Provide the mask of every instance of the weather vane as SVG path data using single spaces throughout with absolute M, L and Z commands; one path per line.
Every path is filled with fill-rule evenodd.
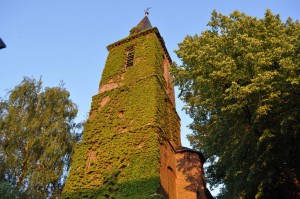
M 146 10 L 144 10 L 146 16 L 150 15 L 149 14 L 149 9 L 150 11 L 151 7 L 147 7 L 149 8 L 146 8 Z

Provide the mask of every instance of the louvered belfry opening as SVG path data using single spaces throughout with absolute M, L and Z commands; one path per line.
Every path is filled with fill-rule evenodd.
M 126 53 L 127 54 L 126 61 L 126 68 L 129 67 L 133 66 L 134 54 L 134 47 L 133 45 L 128 47 L 127 46 Z

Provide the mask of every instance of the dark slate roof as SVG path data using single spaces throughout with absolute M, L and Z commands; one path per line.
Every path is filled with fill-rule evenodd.
M 147 14 L 138 24 L 135 28 L 134 26 L 130 31 L 130 34 L 133 34 L 138 33 L 146 29 L 152 28 L 152 26 L 149 20 Z
M 199 151 L 192 149 L 191 149 L 187 147 L 181 146 L 175 149 L 175 151 L 176 153 L 185 152 L 197 153 L 201 158 L 204 163 L 206 159 L 203 154 Z
M 152 26 L 148 18 L 148 16 L 145 16 L 139 23 L 136 27 L 138 29 L 138 33 L 139 32 L 145 29 L 152 28 Z
M 7 47 L 6 46 L 4 42 L 3 42 L 1 38 L 0 39 L 0 49 Z

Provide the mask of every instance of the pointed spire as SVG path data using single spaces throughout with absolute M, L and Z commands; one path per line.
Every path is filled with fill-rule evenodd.
M 145 29 L 152 28 L 152 26 L 149 20 L 147 14 L 139 23 L 136 27 L 138 29 L 138 33 L 139 32 Z
M 147 8 L 145 11 L 145 17 L 140 21 L 136 27 L 134 27 L 130 30 L 130 34 L 138 33 L 139 32 L 149 28 L 152 28 L 152 26 L 148 18 L 149 13 L 149 9 L 151 8 Z
M 1 38 L 0 39 L 0 49 L 7 47 L 6 46 L 4 42 L 3 42 Z

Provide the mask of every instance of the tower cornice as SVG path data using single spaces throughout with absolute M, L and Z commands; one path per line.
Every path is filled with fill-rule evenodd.
M 107 50 L 110 51 L 111 49 L 116 47 L 133 40 L 138 38 L 142 36 L 144 36 L 148 34 L 155 33 L 158 39 L 159 40 L 163 50 L 164 51 L 167 58 L 170 64 L 172 63 L 172 60 L 165 45 L 164 39 L 163 38 L 160 34 L 156 26 L 152 28 L 146 29 L 140 32 L 133 34 L 132 34 L 125 38 L 115 42 L 107 46 Z

